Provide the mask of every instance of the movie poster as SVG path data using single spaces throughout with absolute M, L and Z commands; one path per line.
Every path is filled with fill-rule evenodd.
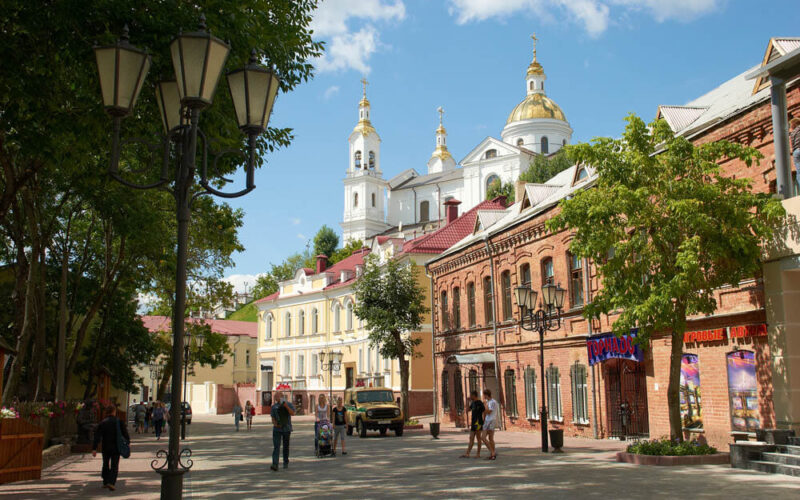
M 701 394 L 699 368 L 697 355 L 691 354 L 684 354 L 681 361 L 680 380 L 680 408 L 683 428 L 688 429 L 703 429 L 701 403 Z
M 761 428 L 759 412 L 755 363 L 755 356 L 753 351 L 736 351 L 727 354 L 727 368 L 732 425 L 732 430 L 743 431 L 754 431 Z

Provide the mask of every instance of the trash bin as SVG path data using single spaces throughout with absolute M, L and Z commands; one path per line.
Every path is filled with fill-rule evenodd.
M 562 451 L 563 444 L 563 429 L 551 429 L 549 431 L 550 443 L 553 448 L 553 452 L 558 453 L 564 452 Z
M 434 439 L 438 439 L 438 437 L 440 430 L 440 423 L 436 422 L 430 422 L 429 427 L 430 433 Z

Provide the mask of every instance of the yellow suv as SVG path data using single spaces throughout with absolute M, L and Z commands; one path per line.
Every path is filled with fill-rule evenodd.
M 347 434 L 352 435 L 353 429 L 356 429 L 360 437 L 366 437 L 367 430 L 378 430 L 383 437 L 388 429 L 392 429 L 398 437 L 403 435 L 404 421 L 402 411 L 396 403 L 391 389 L 382 387 L 356 387 L 346 389 L 345 394 Z

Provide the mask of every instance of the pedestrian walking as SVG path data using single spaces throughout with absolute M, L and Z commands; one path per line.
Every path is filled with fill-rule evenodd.
M 147 433 L 152 426 L 152 415 L 154 407 L 152 402 L 146 406 L 146 410 L 144 424 L 144 432 Z
M 275 403 L 272 407 L 270 413 L 273 426 L 273 449 L 271 470 L 278 471 L 278 463 L 281 446 L 283 446 L 283 468 L 287 470 L 289 461 L 289 453 L 290 435 L 292 431 L 291 417 L 295 414 L 295 409 L 291 402 L 289 402 L 283 393 L 277 392 L 275 396 Z
M 144 404 L 140 401 L 136 406 L 134 410 L 135 420 L 135 433 L 144 433 L 144 424 L 146 413 L 146 408 Z
M 336 456 L 337 439 L 341 441 L 341 449 L 342 455 L 346 455 L 347 453 L 345 449 L 346 411 L 343 406 L 343 401 L 342 397 L 337 397 L 337 405 L 332 410 L 332 418 L 334 429 L 334 435 L 332 455 Z
M 496 451 L 494 439 L 494 434 L 498 426 L 498 421 L 499 415 L 497 402 L 492 398 L 490 389 L 484 389 L 483 394 L 486 401 L 485 405 L 483 429 L 483 442 L 489 450 L 491 456 L 486 459 L 488 460 L 496 460 Z
M 471 416 L 471 420 L 469 442 L 468 448 L 465 454 L 461 455 L 462 458 L 470 458 L 472 448 L 477 437 L 477 451 L 476 458 L 480 458 L 482 442 L 482 431 L 484 423 L 484 416 L 485 406 L 480 399 L 477 391 L 473 390 L 470 394 L 470 402 L 469 409 Z
M 235 422 L 235 427 L 237 432 L 239 431 L 239 427 L 240 421 L 244 420 L 243 419 L 243 413 L 242 415 L 243 410 L 238 401 L 234 404 L 233 410 L 233 414 Z
M 155 401 L 154 406 L 152 417 L 156 439 L 160 440 L 164 425 L 165 422 L 169 417 L 164 404 L 160 401 Z
M 252 404 L 248 399 L 245 406 L 245 415 L 247 427 L 248 430 L 251 430 L 253 418 L 255 414 L 255 408 Z
M 127 428 L 126 423 L 119 420 L 116 415 L 117 411 L 115 406 L 110 406 L 105 409 L 105 418 L 100 423 L 95 430 L 92 451 L 92 456 L 96 458 L 98 445 L 101 444 L 102 460 L 102 466 L 101 475 L 103 483 L 103 487 L 112 491 L 115 490 L 115 485 L 118 474 L 121 451 L 118 446 L 119 433 L 127 444 L 131 441 Z

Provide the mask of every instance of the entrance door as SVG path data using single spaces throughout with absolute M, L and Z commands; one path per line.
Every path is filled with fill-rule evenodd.
M 495 374 L 494 366 L 484 365 L 484 389 L 489 389 L 494 399 L 499 401 L 500 399 L 499 389 L 496 375 Z
M 346 367 L 345 372 L 345 379 L 346 377 L 345 386 L 346 388 L 350 388 L 354 386 L 355 382 L 354 369 L 353 367 Z
M 649 432 L 646 381 L 645 370 L 643 364 L 628 360 L 614 359 L 604 362 L 604 370 L 606 385 L 607 419 L 610 436 L 623 439 L 649 437 Z

